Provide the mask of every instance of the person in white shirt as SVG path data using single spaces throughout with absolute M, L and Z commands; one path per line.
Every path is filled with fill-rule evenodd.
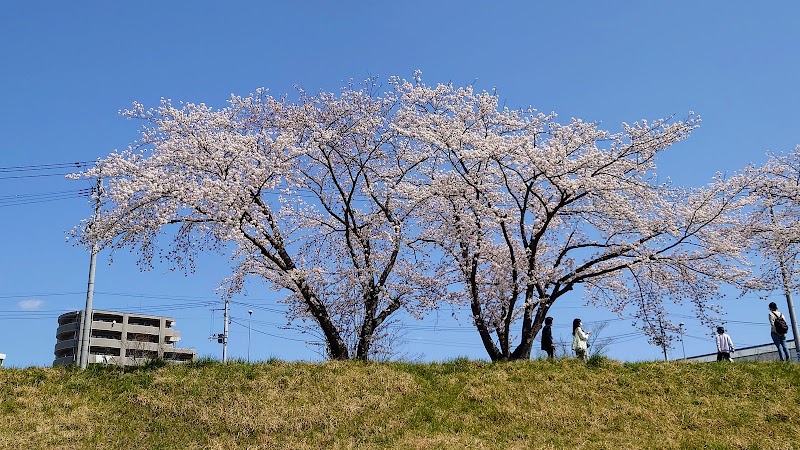
M 717 343 L 717 361 L 732 361 L 731 355 L 734 351 L 734 347 L 731 339 L 729 335 L 725 333 L 725 329 L 721 326 L 717 328 L 716 345 Z
M 575 351 L 576 357 L 584 361 L 588 361 L 588 344 L 589 332 L 584 332 L 582 329 L 581 319 L 577 318 L 573 322 L 573 350 Z
M 773 342 L 777 348 L 779 359 L 782 360 L 789 361 L 790 359 L 788 349 L 786 345 L 786 339 L 785 334 L 781 334 L 776 331 L 775 322 L 778 318 L 784 317 L 784 320 L 786 320 L 782 313 L 778 311 L 777 306 L 775 302 L 770 302 L 769 307 L 770 311 L 769 316 L 769 320 L 771 327 L 771 335 Z

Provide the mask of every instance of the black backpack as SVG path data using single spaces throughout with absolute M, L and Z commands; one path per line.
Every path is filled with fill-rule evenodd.
M 787 334 L 788 330 L 788 325 L 783 316 L 783 315 L 778 316 L 777 313 L 775 316 L 774 327 L 777 334 L 782 335 Z

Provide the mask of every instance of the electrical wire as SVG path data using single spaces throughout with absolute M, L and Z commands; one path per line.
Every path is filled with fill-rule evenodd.
M 33 165 L 0 167 L 0 180 L 16 180 L 49 177 L 63 177 L 88 166 L 92 162 L 84 161 L 77 162 Z M 27 192 L 0 196 L 0 208 L 30 205 L 88 197 L 92 192 L 91 188 L 82 188 L 84 189 L 41 192 Z
M 264 311 L 283 314 L 287 312 L 284 310 L 278 309 L 251 303 L 241 302 L 231 300 L 230 303 L 233 304 L 249 307 L 249 308 Z
M 91 161 L 79 161 L 77 162 L 58 163 L 48 164 L 14 166 L 0 167 L 0 173 L 25 172 L 47 170 L 61 170 L 73 168 L 80 169 L 95 162 Z
M 51 177 L 56 176 L 65 177 L 73 172 L 59 172 L 57 173 L 38 174 L 22 175 L 0 176 L 0 180 L 22 179 L 33 178 Z
M 91 193 L 91 188 L 86 189 L 40 193 L 22 194 L 9 195 L 5 196 L 0 196 L 0 207 L 20 206 L 55 201 L 79 198 L 88 198 Z
M 439 340 L 432 340 L 421 338 L 399 338 L 398 341 L 405 341 L 411 343 L 428 344 L 436 346 L 441 346 L 459 348 L 477 348 L 476 345 L 460 342 L 456 342 Z
M 278 327 L 286 327 L 287 325 L 286 323 L 282 323 L 274 322 L 252 319 L 249 317 L 230 316 L 231 321 L 238 320 L 242 321 L 246 320 L 252 323 L 259 325 L 264 325 Z
M 83 161 L 77 162 L 18 166 L 0 167 L 0 180 L 11 180 L 50 177 L 64 177 L 88 167 L 93 162 Z
M 300 342 L 309 342 L 305 339 L 289 338 L 291 337 L 282 336 L 270 333 L 254 328 L 249 328 L 252 331 L 260 334 L 285 340 Z M 248 328 L 248 325 L 239 322 L 231 319 L 231 323 L 241 326 L 245 328 Z

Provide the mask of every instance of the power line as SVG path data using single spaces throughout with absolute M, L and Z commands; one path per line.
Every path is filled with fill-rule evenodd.
M 457 348 L 483 348 L 478 345 L 461 342 L 455 342 L 438 340 L 434 340 L 418 338 L 399 338 L 398 341 L 406 341 L 410 343 L 426 344 L 430 344 L 438 346 L 452 347 Z
M 95 163 L 92 161 L 79 161 L 77 162 L 56 163 L 48 164 L 27 165 L 19 166 L 14 166 L 0 167 L 0 173 L 28 172 L 35 171 L 55 170 L 76 169 L 80 169 Z
M 60 292 L 58 293 L 41 293 L 19 294 L 0 294 L 0 299 L 26 298 L 37 297 L 62 296 L 83 294 L 80 292 Z
M 138 298 L 143 298 L 157 300 L 194 300 L 197 302 L 205 302 L 210 303 L 221 302 L 218 299 L 210 300 L 208 296 L 194 296 L 172 295 L 161 295 L 139 294 L 118 292 L 96 291 L 97 294 L 108 296 L 112 296 Z M 40 292 L 26 293 L 14 293 L 0 294 L 0 299 L 28 298 L 37 297 L 65 296 L 76 295 L 81 295 L 85 292 L 77 291 L 68 291 L 66 292 L 58 292 L 44 293 Z
M 60 172 L 56 173 L 38 174 L 22 175 L 0 176 L 0 180 L 18 179 L 35 178 L 50 177 L 57 176 L 64 177 L 73 173 L 74 172 Z
M 23 199 L 46 197 L 56 195 L 62 195 L 80 193 L 80 194 L 89 193 L 93 192 L 91 188 L 83 188 L 85 189 L 62 191 L 56 191 L 33 193 L 15 194 L 0 196 L 0 201 Z
M 0 207 L 22 206 L 26 205 L 78 198 L 87 198 L 91 193 L 91 189 L 86 189 L 67 191 L 61 191 L 45 193 L 15 194 L 17 195 L 0 196 Z
M 251 328 L 252 331 L 261 334 L 280 339 L 306 343 L 309 340 L 303 339 L 292 338 L 269 333 L 255 328 Z M 248 326 L 239 322 L 235 320 L 231 319 L 231 323 L 247 328 Z
M 78 161 L 73 162 L 0 167 L 0 180 L 11 180 L 34 179 L 49 177 L 62 177 L 86 168 L 93 163 L 89 161 Z M 21 206 L 86 197 L 92 193 L 90 187 L 76 190 L 40 192 L 27 192 L 16 194 L 0 196 L 0 208 L 7 207 Z
M 284 310 L 269 307 L 258 304 L 249 303 L 245 302 L 231 301 L 232 304 L 249 307 L 249 308 L 256 309 L 269 312 L 284 314 L 287 312 Z

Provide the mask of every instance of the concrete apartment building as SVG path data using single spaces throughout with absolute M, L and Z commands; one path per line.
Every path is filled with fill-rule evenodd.
M 136 365 L 156 358 L 172 362 L 197 361 L 197 352 L 192 349 L 176 348 L 174 344 L 180 340 L 180 333 L 174 329 L 175 322 L 173 318 L 111 311 L 94 310 L 91 322 L 88 363 L 100 363 L 122 365 Z M 81 329 L 84 311 L 72 311 L 59 316 L 53 366 L 77 364 L 79 358 Z

